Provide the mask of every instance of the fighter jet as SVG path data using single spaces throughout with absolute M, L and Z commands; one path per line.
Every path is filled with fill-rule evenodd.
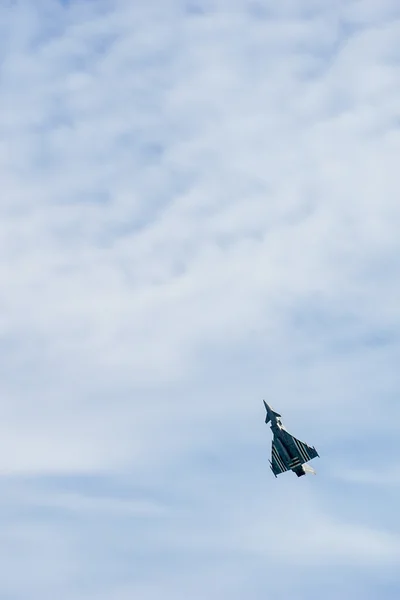
M 264 404 L 266 411 L 265 424 L 271 423 L 271 429 L 273 433 L 272 450 L 270 465 L 275 477 L 280 474 L 286 471 L 291 470 L 299 477 L 309 473 L 315 474 L 315 470 L 306 463 L 319 455 L 316 449 L 307 445 L 296 438 L 287 431 L 282 424 L 281 419 L 281 415 L 272 409 L 264 400 Z

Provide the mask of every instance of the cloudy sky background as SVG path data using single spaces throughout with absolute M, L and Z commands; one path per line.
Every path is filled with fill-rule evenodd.
M 0 416 L 1 599 L 113 600 L 260 599 L 398 599 L 400 591 L 399 455 L 400 213 L 399 186 L 400 126 L 400 3 L 396 0 L 192 0 L 14 0 L 0 6 Z M 264 423 L 263 397 L 282 413 L 288 430 L 318 449 L 317 477 L 272 476 L 269 465 L 271 431 Z

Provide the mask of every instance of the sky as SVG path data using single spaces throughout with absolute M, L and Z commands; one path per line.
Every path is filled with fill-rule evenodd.
M 0 4 L 0 288 L 0 597 L 5 600 L 183 600 L 340 599 L 398 600 L 400 591 L 400 464 L 398 446 L 400 427 L 400 204 L 398 196 L 400 141 L 400 3 L 396 0 L 6 0 Z M 288 472 L 275 479 L 270 469 L 271 432 L 264 422 L 263 398 L 281 413 L 287 429 L 320 452 L 312 464 L 318 475 L 299 478 Z

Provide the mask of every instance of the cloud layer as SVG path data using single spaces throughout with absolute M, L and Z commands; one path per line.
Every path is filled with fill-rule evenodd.
M 280 2 L 221 1 L 217 2 L 42 1 L 7 3 L 0 9 L 0 178 L 2 191 L 0 204 L 1 498 L 5 544 L 0 556 L 6 575 L 0 582 L 0 596 L 18 598 L 55 597 L 71 600 L 143 598 L 263 598 L 269 593 L 281 598 L 398 598 L 400 581 L 396 572 L 400 550 L 398 519 L 398 406 L 400 205 L 397 198 L 400 88 L 399 61 L 400 9 L 396 1 Z M 320 450 L 316 478 L 297 479 L 288 474 L 275 481 L 269 470 L 270 432 L 263 422 L 263 396 L 282 413 L 288 429 Z

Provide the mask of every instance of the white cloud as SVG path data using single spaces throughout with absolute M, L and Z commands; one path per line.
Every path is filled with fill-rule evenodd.
M 39 520 L 35 523 L 27 519 L 20 519 L 19 523 L 12 521 L 8 524 L 2 523 L 3 538 L 4 542 L 0 555 L 3 567 L 1 590 L 3 595 L 20 598 L 29 594 L 33 597 L 39 597 L 48 593 L 57 593 L 57 589 L 67 587 L 69 583 L 77 574 L 79 567 L 72 551 L 73 542 L 66 528 L 53 523 L 49 525 Z
M 5 4 L 0 10 L 1 93 L 0 98 L 0 343 L 0 452 L 2 473 L 34 476 L 123 471 L 129 468 L 134 480 L 165 491 L 187 480 L 182 492 L 202 497 L 207 481 L 188 477 L 211 451 L 211 463 L 222 481 L 225 474 L 216 457 L 245 457 L 262 471 L 246 479 L 244 472 L 230 488 L 227 530 L 235 529 L 238 486 L 252 486 L 269 471 L 258 455 L 269 450 L 269 432 L 263 424 L 261 397 L 267 397 L 282 411 L 289 429 L 319 446 L 321 475 L 313 481 L 311 496 L 336 494 L 335 465 L 346 464 L 351 473 L 373 455 L 377 462 L 384 460 L 387 444 L 397 435 L 399 303 L 399 205 L 397 196 L 399 78 L 398 64 L 399 10 L 395 1 L 257 3 L 243 0 L 188 4 L 177 2 L 41 2 Z M 318 530 L 308 534 L 304 560 L 364 565 L 390 563 L 398 554 L 398 541 L 370 523 L 353 524 L 321 500 L 318 506 Z M 285 544 L 276 550 L 298 564 L 303 525 L 287 518 L 279 499 L 283 491 L 293 496 L 298 487 L 283 487 L 279 478 L 272 507 L 280 516 Z M 261 540 L 268 532 L 258 524 L 262 508 L 256 505 L 257 526 L 246 519 L 232 539 L 237 549 L 243 535 L 247 553 L 265 556 Z M 67 497 L 61 489 L 58 507 L 75 504 L 77 513 L 88 510 L 83 491 Z M 151 550 L 169 541 L 167 526 L 157 539 L 149 536 Z M 186 527 L 181 526 L 179 553 L 190 544 Z M 204 528 L 203 550 L 218 543 Z M 216 502 L 228 502 L 227 492 L 217 486 Z M 96 507 L 115 507 L 111 492 Z M 30 489 L 31 502 L 42 495 Z
M 387 466 L 387 464 L 384 466 L 377 466 L 374 468 L 365 469 L 359 468 L 348 469 L 344 468 L 337 471 L 336 476 L 340 479 L 355 484 L 361 484 L 373 486 L 376 486 L 382 489 L 387 486 L 399 486 L 400 482 L 400 469 L 397 463 Z

